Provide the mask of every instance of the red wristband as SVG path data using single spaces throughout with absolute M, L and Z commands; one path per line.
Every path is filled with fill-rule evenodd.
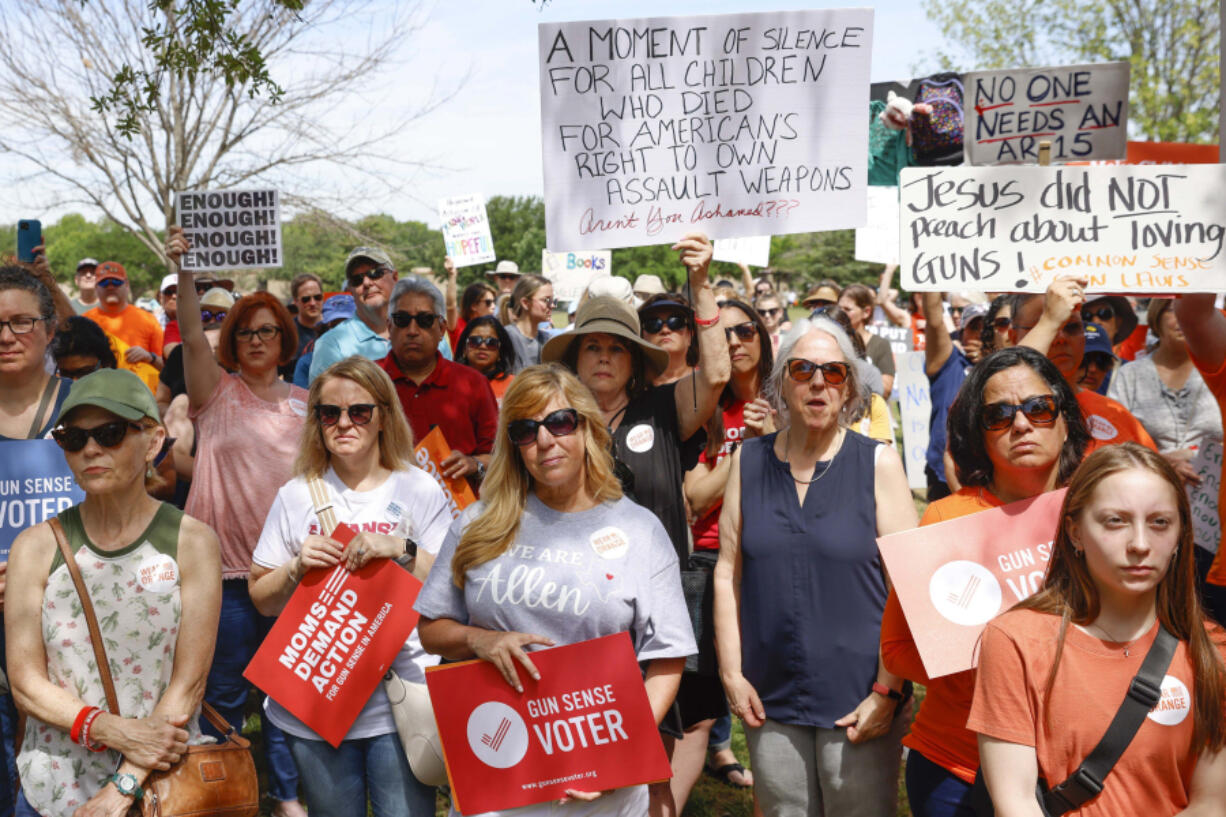
M 70 738 L 74 743 L 81 744 L 81 737 L 82 729 L 87 717 L 91 711 L 97 710 L 97 707 L 87 706 L 81 708 L 73 722 L 70 732 Z
M 90 737 L 91 727 L 98 717 L 102 714 L 102 710 L 98 708 L 93 708 L 91 712 L 87 715 L 82 726 L 80 736 L 80 743 L 93 752 L 102 752 L 108 748 L 105 744 L 93 742 Z
M 696 312 L 694 320 L 697 326 L 702 327 L 710 327 L 719 323 L 720 317 L 718 313 L 713 318 L 705 320 L 698 317 Z
M 892 689 L 879 682 L 874 682 L 872 686 L 872 691 L 883 696 L 896 701 L 901 701 L 904 697 L 902 693 Z

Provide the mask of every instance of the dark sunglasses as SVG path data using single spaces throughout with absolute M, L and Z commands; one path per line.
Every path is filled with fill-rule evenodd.
M 1030 422 L 1036 425 L 1052 425 L 1058 416 L 1057 404 L 1054 395 L 1040 395 L 1027 398 L 1020 404 L 995 403 L 984 406 L 981 415 L 981 425 L 986 430 L 999 430 L 1007 428 L 1013 424 L 1016 413 L 1020 410 Z
M 812 310 L 824 308 L 835 304 L 835 302 L 827 299 L 814 298 L 804 302 L 804 306 Z
M 392 312 L 390 317 L 394 325 L 399 328 L 407 328 L 414 320 L 420 328 L 424 330 L 430 329 L 434 324 L 438 316 L 436 314 L 427 312 L 420 312 L 414 314 L 402 311 Z
M 1075 322 L 1071 323 L 1066 323 L 1062 326 L 1061 331 L 1066 337 L 1073 338 L 1084 334 L 1084 324 Z M 1028 332 L 1034 328 L 1034 324 L 1027 326 L 1015 325 L 1013 328 L 1020 332 Z
M 229 311 L 225 310 L 215 311 L 207 309 L 201 309 L 201 321 L 206 324 L 224 321 Z
M 372 420 L 376 404 L 361 403 L 349 405 L 345 410 L 348 414 L 349 420 L 354 426 L 361 426 L 369 424 Z M 338 424 L 342 411 L 342 407 L 332 404 L 318 404 L 314 407 L 317 419 L 321 426 L 330 427 Z
M 480 299 L 477 303 L 484 305 L 484 306 L 491 307 L 495 305 L 496 301 L 492 296 L 488 298 Z
M 60 376 L 73 381 L 77 380 L 100 369 L 101 365 L 101 361 L 95 361 L 93 365 L 80 367 L 76 369 L 64 369 L 62 366 L 57 368 Z
M 315 302 L 319 302 L 323 300 L 323 296 L 321 292 L 320 294 L 301 296 L 297 299 L 305 303 Z
M 125 283 L 123 280 L 116 278 L 108 278 L 97 281 L 96 286 L 102 288 L 116 288 L 120 287 Z
M 992 324 L 994 330 L 1003 332 L 1009 329 L 1011 324 L 1011 318 L 1001 316 L 999 317 L 995 317 Z
M 270 341 L 276 337 L 281 333 L 281 327 L 271 324 L 266 324 L 256 329 L 244 328 L 235 331 L 235 337 L 238 342 L 249 343 L 254 337 L 258 336 L 260 340 L 266 342 Z
M 685 315 L 674 313 L 664 317 L 657 315 L 652 315 L 643 319 L 642 326 L 643 331 L 647 333 L 654 334 L 659 333 L 665 325 L 672 331 L 677 332 L 684 328 L 688 327 L 688 321 Z
M 777 307 L 775 308 L 763 309 L 759 309 L 760 314 L 767 317 L 774 317 L 782 313 L 782 307 Z
M 1096 318 L 1100 320 L 1107 321 L 1113 320 L 1116 316 L 1114 308 L 1109 304 L 1096 308 L 1083 308 L 1081 313 L 1084 321 L 1092 321 Z
M 143 428 L 137 423 L 124 420 L 118 420 L 88 429 L 74 426 L 57 426 L 51 433 L 54 440 L 64 450 L 71 453 L 81 451 L 86 445 L 91 437 L 103 448 L 114 448 L 122 443 L 130 428 L 139 431 Z
M 373 281 L 379 280 L 386 275 L 392 272 L 389 268 L 378 267 L 367 271 L 363 273 L 354 273 L 349 275 L 347 280 L 350 288 L 356 288 L 362 285 L 363 281 L 366 279 Z
M 790 358 L 786 363 L 788 374 L 794 381 L 802 383 L 811 381 L 819 369 L 825 382 L 830 385 L 837 386 L 845 382 L 849 373 L 849 367 L 847 363 L 834 361 L 818 364 L 805 359 L 795 358 Z
M 500 348 L 500 342 L 499 338 L 491 336 L 469 336 L 466 341 L 466 345 L 471 348 L 488 348 L 492 350 L 496 350 Z
M 746 322 L 725 328 L 726 339 L 730 340 L 734 333 L 741 341 L 750 341 L 756 334 L 756 326 L 751 322 Z
M 572 408 L 564 408 L 552 412 L 540 421 L 529 419 L 521 419 L 510 421 L 507 426 L 508 438 L 514 445 L 522 447 L 531 444 L 537 440 L 539 428 L 543 426 L 555 437 L 566 436 L 575 432 L 579 423 L 578 412 Z
M 171 285 L 161 292 L 165 297 L 176 297 L 178 292 L 177 285 Z M 195 287 L 197 294 L 201 296 L 211 288 L 211 284 L 196 284 Z

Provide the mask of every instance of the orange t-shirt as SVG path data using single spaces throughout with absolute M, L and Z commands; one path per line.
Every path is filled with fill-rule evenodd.
M 1189 348 L 1194 363 L 1200 372 L 1205 383 L 1217 401 L 1221 412 L 1226 404 L 1226 361 L 1215 371 L 1211 371 L 1197 359 L 1194 352 Z M 1215 585 L 1226 586 L 1226 548 L 1219 547 L 1216 556 L 1207 577 L 1207 581 Z M 1226 480 L 1220 480 L 1219 495 L 1219 508 L 1226 508 Z
M 1035 747 L 1040 773 L 1051 787 L 1065 781 L 1097 745 L 1117 711 L 1157 634 L 1157 624 L 1125 653 L 1124 645 L 1100 641 L 1070 624 L 1050 700 L 1045 706 L 1046 682 L 1054 659 L 1060 621 L 1058 617 L 1029 610 L 1012 610 L 989 622 L 983 634 L 973 705 L 967 727 L 975 732 L 1008 742 Z M 1188 805 L 1190 783 L 1199 753 L 1194 749 L 1193 670 L 1185 644 L 1179 644 L 1163 681 L 1161 699 L 1147 717 L 1106 780 L 1103 792 L 1076 812 L 1081 817 L 1118 817 L 1122 815 L 1174 815 Z
M 1085 452 L 1086 456 L 1103 446 L 1131 441 L 1152 449 L 1156 452 L 1157 448 L 1151 437 L 1134 415 L 1119 402 L 1090 390 L 1082 389 L 1075 396 L 1082 411 L 1086 426 L 1091 438 Z
M 163 347 L 163 330 L 157 319 L 150 313 L 129 303 L 118 315 L 110 316 L 97 307 L 86 312 L 84 316 L 97 324 L 107 333 L 116 337 L 128 345 L 140 347 L 153 354 L 160 355 Z
M 500 406 L 504 395 L 514 378 L 513 374 L 506 373 L 488 381 L 498 404 Z
M 974 690 L 974 671 L 970 670 L 932 679 L 927 675 L 910 629 L 896 595 L 891 592 L 884 611 L 881 629 L 882 659 L 887 670 L 926 687 L 926 694 L 910 732 L 902 743 L 968 783 L 972 783 L 979 765 L 977 735 L 965 728 Z M 929 504 L 920 522 L 921 526 L 934 524 L 1000 506 L 1002 502 L 986 489 L 966 487 L 949 496 Z

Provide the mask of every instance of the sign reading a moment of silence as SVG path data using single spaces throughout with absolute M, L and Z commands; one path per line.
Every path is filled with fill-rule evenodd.
M 1065 488 L 1008 505 L 882 537 L 878 544 L 928 676 L 936 678 L 975 667 L 977 645 L 985 623 L 1040 589 L 1046 572 Z
M 628 633 L 622 633 L 531 653 L 541 678 L 535 681 L 519 668 L 524 693 L 516 693 L 491 662 L 473 661 L 428 668 L 428 684 L 457 811 L 466 815 L 508 809 L 562 798 L 567 790 L 601 791 L 668 779 L 671 772 Z

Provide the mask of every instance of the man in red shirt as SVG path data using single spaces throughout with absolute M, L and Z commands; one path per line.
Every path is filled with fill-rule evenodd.
M 446 360 L 437 350 L 446 328 L 444 298 L 436 286 L 419 277 L 411 276 L 397 281 L 391 297 L 388 319 L 392 352 L 379 363 L 391 377 L 416 439 L 420 440 L 437 425 L 452 451 L 440 465 L 447 478 L 468 477 L 475 485 L 483 477 L 497 431 L 498 417 L 497 403 L 486 378 L 474 369 Z

